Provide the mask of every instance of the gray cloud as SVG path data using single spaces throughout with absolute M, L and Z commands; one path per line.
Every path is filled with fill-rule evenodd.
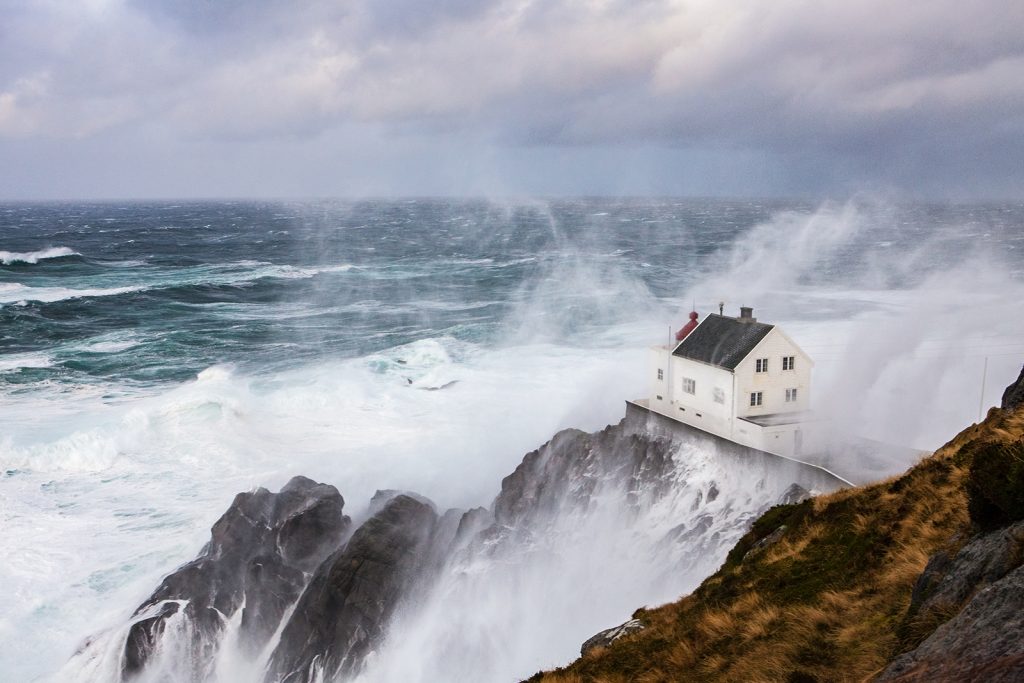
M 1024 143 L 1024 5 L 1017 0 L 982 0 L 970 6 L 945 0 L 896 4 L 874 0 L 855 2 L 664 0 L 443 1 L 381 0 L 286 2 L 282 0 L 82 0 L 32 4 L 0 1 L 0 152 L 43 179 L 55 149 L 69 162 L 107 145 L 127 148 L 117 167 L 99 174 L 133 194 L 231 194 L 293 194 L 293 184 L 238 168 L 233 180 L 229 160 L 266 159 L 302 178 L 313 168 L 308 194 L 341 193 L 356 184 L 382 194 L 507 192 L 516 193 L 658 192 L 716 194 L 822 194 L 882 188 L 928 195 L 1022 196 Z M 119 195 L 73 176 L 51 184 L 20 176 L 9 164 L 0 174 L 7 196 Z M 429 177 L 409 177 L 413 167 Z

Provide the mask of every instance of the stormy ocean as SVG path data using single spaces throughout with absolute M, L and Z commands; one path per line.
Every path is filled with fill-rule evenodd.
M 758 319 L 780 324 L 816 360 L 813 405 L 852 433 L 932 450 L 980 415 L 1019 372 L 1024 342 L 1024 204 L 903 204 L 865 199 L 839 203 L 733 200 L 636 200 L 464 201 L 419 199 L 398 201 L 0 204 L 0 509 L 4 560 L 0 565 L 0 680 L 113 680 L 117 671 L 70 661 L 83 643 L 119 626 L 169 571 L 194 557 L 236 492 L 263 486 L 275 490 L 296 473 L 336 485 L 352 509 L 363 507 L 377 489 L 415 489 L 443 507 L 488 505 L 523 456 L 566 426 L 592 431 L 621 419 L 625 399 L 647 394 L 646 348 L 666 341 L 692 308 L 704 314 L 751 305 Z M 528 610 L 558 612 L 559 629 L 549 633 L 494 620 L 493 646 L 512 643 L 497 661 L 508 680 L 573 658 L 583 638 L 624 618 L 637 606 L 667 600 L 691 588 L 722 559 L 713 553 L 688 574 L 669 578 L 649 571 L 640 554 L 618 557 L 600 572 L 580 573 L 561 604 L 543 590 L 475 596 L 475 605 L 407 618 L 395 649 L 381 648 L 376 680 L 442 680 L 448 662 L 394 669 L 412 642 L 431 652 L 425 629 L 480 629 L 479 610 L 504 615 L 511 600 Z M 457 670 L 489 678 L 486 644 Z M 585 596 L 627 576 L 633 583 L 595 606 Z M 878 476 L 900 471 L 912 463 L 893 463 Z M 612 528 L 625 539 L 639 527 Z M 234 679 L 227 661 L 220 680 Z

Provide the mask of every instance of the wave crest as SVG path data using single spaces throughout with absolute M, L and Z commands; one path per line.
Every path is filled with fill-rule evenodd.
M 39 250 L 32 252 L 18 252 L 0 251 L 0 264 L 6 265 L 21 264 L 37 264 L 43 260 L 62 258 L 73 256 L 81 256 L 81 254 L 68 247 L 61 246 Z

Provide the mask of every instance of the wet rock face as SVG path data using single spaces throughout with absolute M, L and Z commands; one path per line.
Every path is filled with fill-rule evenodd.
M 1014 409 L 1024 404 L 1024 368 L 1022 368 L 1020 375 L 1016 381 L 1007 387 L 1002 396 L 1001 408 L 1005 409 Z
M 341 544 L 347 534 L 351 520 L 343 514 L 344 501 L 336 488 L 302 477 L 294 477 L 276 495 L 263 488 L 237 495 L 229 509 L 211 528 L 211 539 L 198 558 L 167 576 L 150 598 L 137 609 L 123 650 L 122 673 L 127 680 L 144 671 L 164 638 L 173 631 L 180 640 L 167 651 L 188 651 L 189 670 L 180 674 L 191 681 L 206 679 L 226 621 L 241 608 L 240 644 L 254 654 L 266 645 L 279 624 L 286 609 L 297 600 L 314 568 Z
M 913 590 L 909 617 L 922 624 L 942 624 L 914 650 L 895 659 L 876 680 L 908 683 L 912 681 L 1024 681 L 1024 565 L 1024 521 L 1006 528 L 974 538 L 953 557 L 941 551 L 932 557 Z
M 438 517 L 431 505 L 406 495 L 396 495 L 356 531 L 346 546 L 332 555 L 318 568 L 291 617 L 272 656 L 266 679 L 267 683 L 281 681 L 289 683 L 310 680 L 321 667 L 326 681 L 358 671 L 365 657 L 380 639 L 396 606 L 416 582 L 424 579 L 432 559 L 430 543 L 438 525 Z
M 678 483 L 676 456 L 680 443 L 670 434 L 649 433 L 645 422 L 628 419 L 591 435 L 572 428 L 558 433 L 546 445 L 526 455 L 516 470 L 502 481 L 501 490 L 490 509 L 449 510 L 439 515 L 430 501 L 414 493 L 384 490 L 372 497 L 364 522 L 349 536 L 350 520 L 342 514 L 343 502 L 336 489 L 298 477 L 275 495 L 263 489 L 239 495 L 212 529 L 211 540 L 199 557 L 171 574 L 136 613 L 121 658 L 126 679 L 152 666 L 156 657 L 176 668 L 169 680 L 205 681 L 218 661 L 236 655 L 233 649 L 218 650 L 228 623 L 238 624 L 239 646 L 266 683 L 303 683 L 316 680 L 347 680 L 363 671 L 368 655 L 379 648 L 402 602 L 424 600 L 453 569 L 486 557 L 514 567 L 523 562 L 524 552 L 558 554 L 547 542 L 565 531 L 558 525 L 566 519 L 584 520 L 600 511 L 609 497 L 615 500 L 615 515 L 638 514 L 672 495 Z M 667 572 L 699 555 L 702 539 L 713 539 L 714 515 L 704 514 L 667 532 L 662 541 Z M 606 645 L 641 627 L 630 621 L 588 640 L 588 646 Z M 692 511 L 720 497 L 719 486 L 713 481 L 697 492 Z M 806 498 L 808 490 L 794 484 L 781 497 L 787 502 Z M 692 546 L 693 553 L 673 555 L 673 549 Z M 744 451 L 740 461 L 747 467 L 751 457 Z M 758 464 L 766 472 L 777 463 Z
M 626 483 L 628 490 L 639 490 L 641 481 L 647 484 L 646 490 L 655 497 L 664 491 L 659 490 L 672 485 L 667 475 L 673 468 L 672 454 L 675 450 L 671 439 L 633 433 L 623 423 L 592 434 L 569 428 L 556 434 L 548 444 L 526 455 L 514 472 L 503 479 L 500 493 L 494 503 L 493 512 L 496 524 L 509 527 L 530 525 L 565 507 L 585 508 L 603 480 L 618 480 Z

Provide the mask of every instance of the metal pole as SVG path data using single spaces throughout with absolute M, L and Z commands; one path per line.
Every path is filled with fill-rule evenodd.
M 985 356 L 984 360 L 983 373 L 981 385 L 981 395 L 979 405 L 978 422 L 982 422 L 982 413 L 984 405 L 984 398 L 987 370 L 988 356 Z

